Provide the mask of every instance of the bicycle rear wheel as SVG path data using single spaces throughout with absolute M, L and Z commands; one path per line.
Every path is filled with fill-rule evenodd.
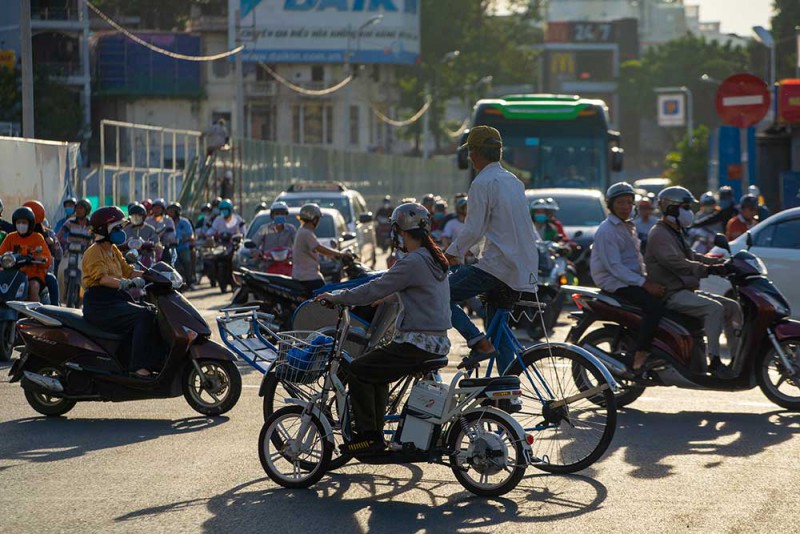
M 520 376 L 523 404 L 521 412 L 513 414 L 527 432 L 532 433 L 534 438 L 533 455 L 542 461 L 533 465 L 541 470 L 554 473 L 573 473 L 584 469 L 599 459 L 607 449 L 615 433 L 617 413 L 614 394 L 600 371 L 579 353 L 562 346 L 543 346 L 527 349 L 521 356 L 525 366 L 523 370 L 519 360 L 515 361 L 506 373 Z M 573 373 L 574 368 L 581 368 L 582 372 L 593 377 L 596 387 L 587 390 L 576 383 Z

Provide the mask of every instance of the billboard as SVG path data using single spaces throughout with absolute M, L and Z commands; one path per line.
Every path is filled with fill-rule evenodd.
M 240 15 L 239 42 L 245 46 L 242 61 L 272 63 L 345 63 L 412 64 L 416 62 L 420 52 L 419 0 L 229 0 L 229 48 L 237 46 L 236 12 Z

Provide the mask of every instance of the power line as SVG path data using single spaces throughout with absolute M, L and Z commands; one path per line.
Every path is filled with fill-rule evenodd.
M 88 0 L 84 0 L 89 8 L 97 14 L 101 19 L 133 41 L 157 53 L 176 59 L 199 62 L 212 61 L 229 57 L 242 51 L 245 46 L 240 46 L 232 50 L 219 54 L 204 56 L 191 56 L 170 51 L 156 46 L 138 37 L 117 23 L 102 12 Z
M 259 62 L 259 66 L 272 76 L 275 80 L 295 92 L 308 96 L 324 96 L 336 92 L 353 80 L 353 75 L 351 74 L 347 76 L 344 80 L 326 89 L 317 90 L 307 89 L 294 84 L 281 76 L 273 69 L 263 63 Z
M 408 126 L 418 121 L 430 108 L 432 101 L 431 97 L 427 96 L 424 104 L 416 113 L 407 119 L 400 121 L 392 119 L 380 112 L 374 104 L 371 107 L 372 112 L 382 121 L 394 127 L 401 127 Z

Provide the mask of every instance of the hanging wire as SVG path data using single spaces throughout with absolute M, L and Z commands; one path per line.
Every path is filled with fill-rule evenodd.
M 323 96 L 334 93 L 345 86 L 353 80 L 353 75 L 351 74 L 347 76 L 344 80 L 326 89 L 316 90 L 307 89 L 294 84 L 285 78 L 281 76 L 274 70 L 264 63 L 259 62 L 259 66 L 272 76 L 275 80 L 295 92 L 308 96 Z
M 240 46 L 232 50 L 219 54 L 204 56 L 190 56 L 170 51 L 156 46 L 138 37 L 117 23 L 102 12 L 88 0 L 84 0 L 89 8 L 97 14 L 101 19 L 133 41 L 153 51 L 176 59 L 199 62 L 212 61 L 232 56 L 242 51 L 245 46 Z
M 418 121 L 430 108 L 432 101 L 431 96 L 426 96 L 426 100 L 422 107 L 412 116 L 405 120 L 400 121 L 391 119 L 382 113 L 378 109 L 374 104 L 371 107 L 372 112 L 382 121 L 394 127 L 402 127 L 410 125 Z
M 462 134 L 464 130 L 468 127 L 470 118 L 467 116 L 461 124 L 458 129 L 454 131 L 446 130 L 445 132 L 450 138 L 455 138 Z

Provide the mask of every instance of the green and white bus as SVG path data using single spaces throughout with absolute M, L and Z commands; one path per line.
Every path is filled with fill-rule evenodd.
M 503 164 L 526 184 L 526 188 L 572 187 L 605 191 L 611 182 L 609 173 L 622 171 L 623 151 L 620 145 L 620 134 L 608 128 L 608 107 L 602 100 L 586 99 L 571 95 L 532 94 L 528 95 L 511 95 L 496 99 L 483 99 L 476 103 L 471 125 L 488 125 L 499 129 L 503 139 Z M 466 149 L 458 152 L 458 168 L 465 169 L 470 167 Z M 466 141 L 468 130 L 462 136 L 461 145 Z

